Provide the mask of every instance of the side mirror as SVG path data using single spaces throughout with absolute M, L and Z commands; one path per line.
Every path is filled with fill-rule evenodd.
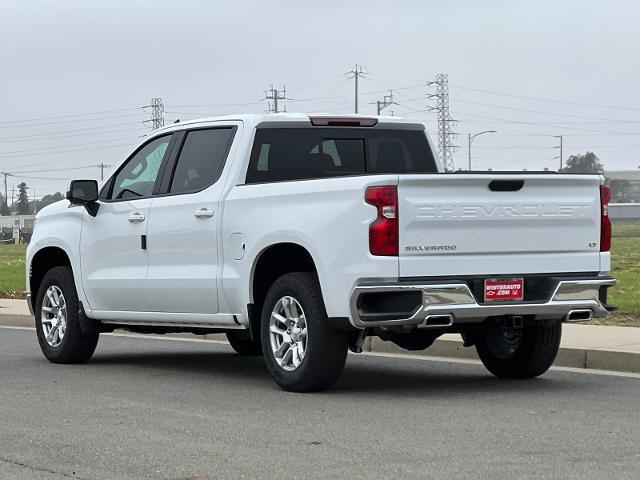
M 97 202 L 98 198 L 98 183 L 94 180 L 72 180 L 70 184 L 69 189 L 66 193 L 66 199 L 70 201 L 72 204 L 84 206 L 89 214 L 95 217 L 98 211 L 99 205 Z

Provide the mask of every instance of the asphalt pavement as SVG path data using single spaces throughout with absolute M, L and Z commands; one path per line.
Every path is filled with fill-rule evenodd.
M 640 468 L 640 375 L 553 370 L 532 381 L 500 381 L 489 375 L 480 364 L 366 355 L 350 355 L 343 377 L 332 390 L 319 394 L 284 393 L 271 381 L 261 358 L 242 358 L 227 345 L 211 342 L 128 336 L 103 335 L 91 363 L 71 366 L 49 364 L 40 353 L 33 330 L 0 328 L 0 478 L 48 479 L 69 478 L 124 479 L 325 478 L 585 479 L 637 479 Z

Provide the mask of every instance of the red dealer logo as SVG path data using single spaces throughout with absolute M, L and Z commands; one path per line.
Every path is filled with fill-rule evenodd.
M 484 283 L 484 294 L 485 302 L 498 301 L 521 301 L 523 298 L 523 287 L 524 283 L 522 278 L 506 278 L 504 279 L 486 279 Z

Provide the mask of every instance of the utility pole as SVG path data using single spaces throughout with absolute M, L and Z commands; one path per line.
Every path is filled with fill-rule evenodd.
M 105 180 L 104 179 L 104 169 L 107 168 L 111 168 L 112 166 L 113 165 L 109 165 L 102 163 L 99 165 L 101 172 L 101 181 Z
M 162 98 L 156 97 L 151 99 L 151 103 L 150 106 L 152 107 L 151 116 L 152 129 L 155 130 L 163 126 L 164 126 L 164 107 L 163 103 Z
M 12 186 L 12 198 L 11 196 L 12 200 L 12 207 L 15 203 L 14 198 L 15 190 L 15 186 Z
M 563 167 L 563 135 L 552 136 L 559 139 L 559 146 L 552 147 L 558 149 L 559 149 L 559 157 L 555 157 L 555 158 L 559 158 L 560 162 L 560 165 L 559 172 L 562 171 Z
M 264 100 L 273 100 L 273 105 L 269 101 L 268 104 L 267 113 L 280 113 L 278 101 L 281 100 L 286 100 L 286 87 L 283 86 L 282 90 L 275 89 L 271 83 L 269 91 L 265 90 L 265 96 Z M 286 112 L 286 105 L 282 111 Z
M 388 95 L 384 96 L 382 101 L 376 101 L 377 109 L 377 113 L 378 117 L 381 114 L 382 110 L 392 105 L 396 104 L 393 100 L 393 94 L 392 90 L 390 90 Z M 393 113 L 392 111 L 392 115 L 393 117 Z
M 453 139 L 456 135 L 452 130 L 452 125 L 456 123 L 452 118 L 449 111 L 449 99 L 448 74 L 438 74 L 433 82 L 427 82 L 427 86 L 436 86 L 435 94 L 428 94 L 427 98 L 436 100 L 436 106 L 430 107 L 430 110 L 438 112 L 438 149 L 439 157 L 445 171 L 454 171 L 455 167 L 453 157 L 453 152 L 456 147 L 452 143 Z
M 114 165 L 103 164 L 105 163 L 101 163 L 96 165 L 92 165 L 89 167 L 93 167 L 100 168 L 100 173 L 101 171 L 100 177 L 101 175 L 101 181 L 104 180 L 104 171 L 106 168 L 110 168 Z
M 0 172 L 4 177 L 4 199 L 5 205 L 8 210 L 9 205 L 8 204 L 8 198 L 7 181 L 7 177 L 12 175 L 10 173 L 6 172 L 2 171 L 4 172 Z
M 355 83 L 354 111 L 354 113 L 358 113 L 359 98 L 358 97 L 358 87 L 359 77 L 363 77 L 366 76 L 366 72 L 363 71 L 362 66 L 358 66 L 356 63 L 354 70 L 347 72 L 347 75 L 353 75 Z

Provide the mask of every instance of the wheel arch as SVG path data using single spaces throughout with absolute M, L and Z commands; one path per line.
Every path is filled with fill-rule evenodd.
M 254 339 L 260 338 L 259 330 L 263 302 L 270 287 L 276 279 L 287 273 L 302 271 L 318 274 L 317 266 L 309 250 L 298 243 L 292 242 L 283 242 L 270 245 L 260 251 L 253 263 L 250 279 L 250 302 L 248 306 L 251 334 Z
M 73 269 L 70 255 L 62 248 L 56 246 L 47 246 L 40 249 L 34 253 L 31 259 L 28 272 L 29 278 L 29 284 L 31 296 L 30 300 L 32 309 L 35 310 L 35 305 L 40 285 L 45 274 L 51 269 L 58 266 L 67 266 Z M 74 271 L 74 279 L 77 278 Z

